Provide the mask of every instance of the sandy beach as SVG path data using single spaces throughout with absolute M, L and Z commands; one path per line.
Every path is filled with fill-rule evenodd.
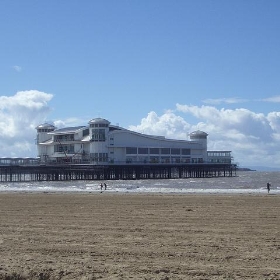
M 155 194 L 63 193 L 1 193 L 0 198 L 0 279 L 151 279 L 280 279 L 280 197 L 276 195 L 185 195 Z

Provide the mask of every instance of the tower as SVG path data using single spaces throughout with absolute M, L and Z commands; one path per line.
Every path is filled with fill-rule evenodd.
M 89 121 L 89 125 L 90 145 L 90 156 L 93 161 L 97 163 L 100 162 L 107 162 L 108 160 L 108 139 L 109 127 L 110 123 L 108 120 L 101 118 L 96 118 Z
M 207 138 L 208 134 L 202 131 L 198 130 L 191 133 L 190 134 L 190 140 L 193 141 L 200 143 L 202 145 L 203 153 L 203 160 L 206 161 L 207 159 Z
M 47 123 L 45 123 L 36 127 L 37 133 L 37 137 L 36 139 L 38 158 L 39 156 L 41 161 L 45 161 L 45 158 L 47 154 L 47 146 L 43 145 L 39 145 L 51 139 L 51 135 L 48 134 L 48 133 L 53 131 L 56 129 L 55 126 L 52 125 Z

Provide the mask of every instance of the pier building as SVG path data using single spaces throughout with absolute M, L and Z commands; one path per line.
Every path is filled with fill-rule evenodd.
M 56 129 L 53 125 L 45 123 L 37 126 L 37 144 L 38 156 L 41 163 L 61 163 L 90 164 L 102 165 L 137 164 L 178 164 L 215 163 L 231 163 L 231 151 L 207 151 L 207 133 L 199 130 L 190 133 L 188 140 L 184 140 L 168 139 L 163 136 L 150 135 L 136 132 L 111 124 L 108 120 L 101 118 L 94 118 L 88 122 L 88 125 L 84 126 L 68 127 L 60 129 Z
M 0 182 L 47 181 L 90 180 L 164 179 L 218 177 L 230 177 L 236 175 L 236 164 L 232 163 L 231 151 L 207 151 L 207 133 L 199 130 L 192 132 L 187 140 L 169 139 L 163 136 L 158 136 L 139 133 L 111 124 L 108 120 L 101 118 L 96 118 L 89 121 L 87 126 L 78 126 L 59 129 L 50 124 L 42 124 L 37 127 L 37 136 L 36 141 L 38 154 L 38 158 L 0 158 Z

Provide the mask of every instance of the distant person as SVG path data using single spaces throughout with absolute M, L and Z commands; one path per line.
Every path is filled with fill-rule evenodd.
M 271 185 L 268 181 L 267 186 L 267 190 L 269 194 L 270 190 Z
M 108 189 L 107 188 L 107 186 L 105 182 L 104 184 L 104 190 Z
M 103 188 L 103 184 L 101 182 L 100 187 L 102 193 Z

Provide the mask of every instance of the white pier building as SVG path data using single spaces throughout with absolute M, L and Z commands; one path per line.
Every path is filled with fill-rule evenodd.
M 90 120 L 87 126 L 68 127 L 60 129 L 56 129 L 53 125 L 47 124 L 43 124 L 36 127 L 37 131 L 37 138 L 36 140 L 39 158 L 41 163 L 67 163 L 65 162 L 102 165 L 111 164 L 149 164 L 153 163 L 158 164 L 174 164 L 187 163 L 191 164 L 202 163 L 231 163 L 231 151 L 207 151 L 207 138 L 208 134 L 202 131 L 195 131 L 190 134 L 190 140 L 182 140 L 168 139 L 163 136 L 158 136 L 150 135 L 134 132 L 118 126 L 112 125 L 108 120 L 101 118 L 95 118 Z

